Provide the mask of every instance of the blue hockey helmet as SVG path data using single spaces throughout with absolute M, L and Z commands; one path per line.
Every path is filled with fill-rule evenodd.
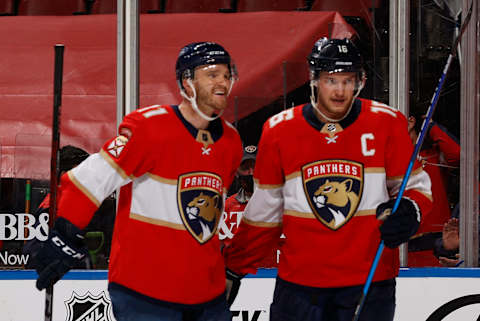
M 197 42 L 186 45 L 182 48 L 177 59 L 176 66 L 176 80 L 181 90 L 183 90 L 182 79 L 185 78 L 189 78 L 193 79 L 194 75 L 194 71 L 196 67 L 203 65 L 226 64 L 228 67 L 232 77 L 234 80 L 237 76 L 236 69 L 228 52 L 219 44 L 212 42 Z
M 359 51 L 355 45 L 348 38 L 340 39 L 334 39 L 322 38 L 316 41 L 308 58 L 308 62 L 310 71 L 310 79 L 312 80 L 318 78 L 320 72 L 328 72 L 332 73 L 341 72 L 353 72 L 358 73 L 359 79 L 364 78 L 365 74 L 363 67 L 363 60 Z

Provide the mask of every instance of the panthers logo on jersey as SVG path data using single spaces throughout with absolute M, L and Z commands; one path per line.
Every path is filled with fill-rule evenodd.
M 329 228 L 333 230 L 337 230 L 349 221 L 356 211 L 360 202 L 363 188 L 363 165 L 359 163 L 345 160 L 327 160 L 307 164 L 302 167 L 302 178 L 305 193 L 311 209 L 317 219 Z
M 186 228 L 196 240 L 202 244 L 207 242 L 215 235 L 223 208 L 223 184 L 221 178 L 216 174 L 204 172 L 197 172 L 180 175 L 177 188 L 177 200 L 180 213 L 183 222 Z

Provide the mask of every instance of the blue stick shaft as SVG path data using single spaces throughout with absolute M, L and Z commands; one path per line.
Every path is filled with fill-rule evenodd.
M 426 116 L 422 125 L 421 130 L 416 142 L 415 147 L 410 159 L 408 167 L 404 176 L 396 199 L 392 211 L 391 215 L 393 215 L 397 209 L 404 192 L 414 164 L 426 135 L 426 133 L 433 115 L 434 110 L 438 101 L 439 94 L 446 78 L 446 75 L 452 60 L 454 54 L 450 54 L 433 97 Z M 356 308 L 353 321 L 358 321 L 362 309 L 366 298 L 374 275 L 381 257 L 384 247 L 384 243 L 382 239 L 377 249 L 375 257 L 373 261 L 362 292 L 362 295 Z
M 471 18 L 473 7 L 473 0 L 470 5 L 469 10 L 465 18 L 459 34 L 455 40 L 454 44 L 448 58 L 437 87 L 434 94 L 425 119 L 424 121 L 419 135 L 405 175 L 402 182 L 397 198 L 392 209 L 392 214 L 394 214 L 398 207 L 412 170 L 413 166 L 425 137 L 428 128 L 434 111 L 449 68 L 452 60 L 456 53 L 456 49 L 465 30 Z M 361 311 L 367 296 L 368 292 L 370 286 L 384 248 L 384 243 L 382 239 L 379 245 L 373 262 L 363 289 L 362 295 L 356 308 L 353 321 L 358 321 Z

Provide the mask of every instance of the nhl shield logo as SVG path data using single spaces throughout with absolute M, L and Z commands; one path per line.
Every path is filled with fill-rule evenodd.
M 223 184 L 220 176 L 212 173 L 204 172 L 196 172 L 182 175 L 179 177 L 177 189 L 177 203 L 182 220 L 186 228 L 199 243 L 203 244 L 210 240 L 216 232 L 223 208 Z
M 67 316 L 66 321 L 114 321 L 111 317 L 111 303 L 103 290 L 97 297 L 88 292 L 85 295 L 81 296 L 73 292 L 71 298 L 65 302 L 67 310 Z
M 361 199 L 364 180 L 363 165 L 359 163 L 345 160 L 327 160 L 307 164 L 302 167 L 302 179 L 305 193 L 311 209 L 318 220 L 332 230 L 336 230 L 349 221 L 357 209 Z

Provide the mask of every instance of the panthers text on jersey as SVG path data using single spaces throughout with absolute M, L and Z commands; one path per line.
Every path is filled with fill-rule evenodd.
M 106 142 L 100 152 L 92 155 L 62 177 L 62 196 L 59 202 L 58 215 L 67 219 L 80 228 L 84 228 L 101 202 L 116 189 L 120 188 L 117 212 L 109 265 L 109 283 L 135 291 L 139 294 L 162 301 L 184 304 L 200 304 L 211 301 L 225 292 L 225 269 L 217 231 L 222 212 L 227 188 L 232 182 L 242 156 L 242 144 L 237 131 L 221 118 L 211 122 L 206 130 L 195 128 L 183 118 L 177 106 L 157 105 L 137 110 L 126 116 L 119 128 L 119 136 Z
M 286 238 L 283 245 L 278 274 L 284 280 L 301 285 L 313 287 L 338 287 L 364 284 L 380 241 L 379 222 L 376 218 L 376 207 L 394 196 L 398 191 L 407 168 L 413 149 L 404 115 L 389 106 L 370 100 L 356 99 L 348 116 L 338 123 L 322 123 L 318 121 L 310 104 L 295 107 L 284 111 L 272 117 L 265 123 L 260 141 L 254 176 L 257 187 L 245 210 L 244 217 L 230 247 L 224 251 L 227 267 L 238 274 L 254 273 L 259 260 L 275 243 L 283 231 Z M 416 202 L 423 214 L 428 214 L 432 205 L 430 179 L 416 162 L 404 195 Z M 385 248 L 373 280 L 378 281 L 395 277 L 398 272 L 398 249 Z

